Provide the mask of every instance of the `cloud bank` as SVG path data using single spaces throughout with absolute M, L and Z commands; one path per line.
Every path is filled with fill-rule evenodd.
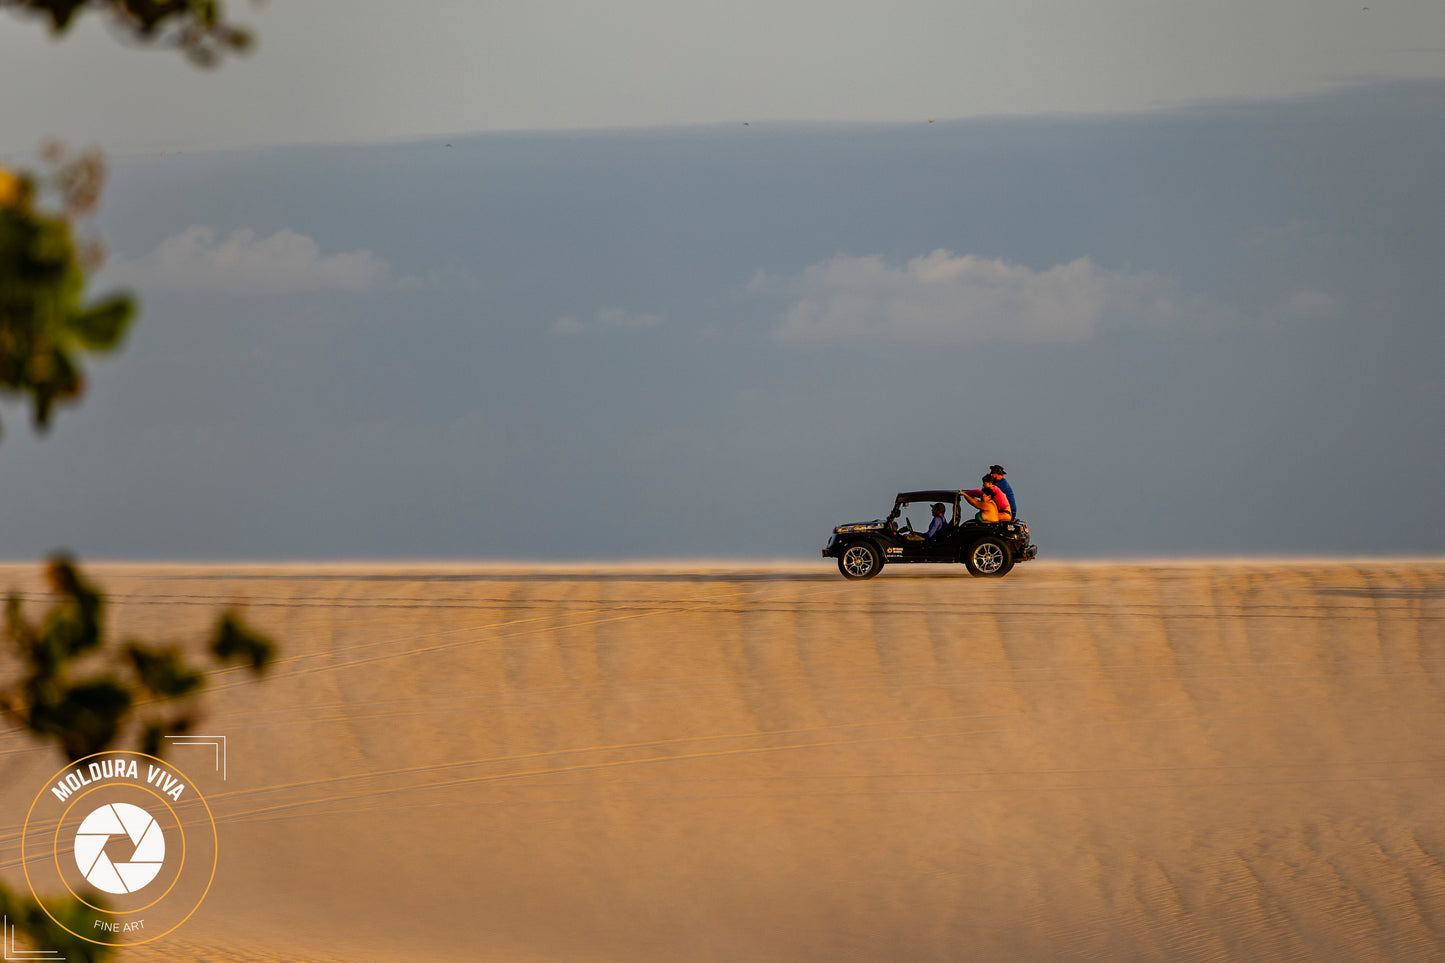
M 574 316 L 565 316 L 558 319 L 550 328 L 554 334 L 572 335 L 580 334 L 589 330 L 640 330 L 658 327 L 666 322 L 666 316 L 659 313 L 647 313 L 632 311 L 618 307 L 609 307 L 598 311 L 592 324 L 581 321 Z
M 1306 289 L 1297 292 L 1287 299 L 1284 310 L 1290 317 L 1304 319 L 1325 319 L 1339 317 L 1344 309 L 1339 299 L 1327 293 L 1314 289 Z
M 251 230 L 237 230 L 220 240 L 212 227 L 194 226 L 163 241 L 153 252 L 135 261 L 116 261 L 111 272 L 119 281 L 157 292 L 272 295 L 325 290 L 359 290 L 369 287 L 386 272 L 387 263 L 362 249 L 323 257 L 315 240 L 286 228 L 262 239 Z
M 782 342 L 878 342 L 952 346 L 1002 342 L 1033 343 L 1083 341 L 1095 335 L 1103 325 L 1117 319 L 1156 323 L 1177 317 L 1198 305 L 1186 305 L 1167 280 L 1150 274 L 1106 271 L 1085 257 L 1044 270 L 971 255 L 957 256 L 941 248 L 896 267 L 879 256 L 839 256 L 808 268 L 794 278 L 779 280 L 761 274 L 748 285 L 751 292 L 781 291 L 791 301 L 775 334 Z

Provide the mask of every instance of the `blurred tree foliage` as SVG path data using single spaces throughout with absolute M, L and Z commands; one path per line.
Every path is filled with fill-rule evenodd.
M 104 182 L 105 162 L 98 150 L 70 156 L 59 143 L 49 143 L 41 151 L 51 173 L 44 179 L 0 168 L 0 391 L 23 396 L 32 402 L 35 426 L 42 431 L 48 428 L 55 403 L 79 399 L 86 385 L 79 361 L 82 352 L 104 353 L 118 348 L 135 314 L 134 302 L 126 295 L 115 295 L 90 304 L 82 303 L 87 271 L 98 266 L 104 255 L 98 242 L 76 239 L 72 225 L 95 208 Z M 60 202 L 49 210 L 40 203 L 47 186 Z
M 0 0 L 0 8 L 10 8 L 48 20 L 52 33 L 63 33 L 74 23 L 78 15 L 88 12 L 104 13 L 124 37 L 149 46 L 165 46 L 177 48 L 199 66 L 212 66 L 226 53 L 244 51 L 252 45 L 252 37 L 249 31 L 225 22 L 222 0 Z
M 13 894 L 0 885 L 0 911 L 14 928 L 35 946 L 59 951 L 60 957 L 68 963 L 103 963 L 113 958 L 116 948 L 79 939 L 70 931 L 83 929 L 87 921 L 95 918 L 78 899 L 65 902 L 47 901 L 47 907 L 55 916 L 54 920 L 34 899 Z M 21 955 L 23 950 L 15 956 L 5 955 L 6 960 L 38 961 L 57 957 Z M 92 893 L 88 898 L 93 905 L 103 908 L 107 903 Z
M 140 751 L 157 757 L 163 754 L 165 737 L 190 732 L 197 718 L 196 697 L 206 684 L 204 669 L 191 665 L 177 646 L 158 647 L 130 638 L 108 646 L 104 637 L 104 598 L 82 576 L 71 559 L 62 555 L 51 559 L 45 571 L 57 600 L 38 623 L 27 620 L 20 597 L 13 592 L 6 601 L 4 635 L 23 666 L 20 679 L 0 689 L 0 711 L 8 720 L 58 744 L 71 762 L 104 750 L 129 733 Z M 226 612 L 213 630 L 208 650 L 217 668 L 239 663 L 260 676 L 274 657 L 275 646 L 264 636 L 247 627 L 234 612 Z
M 45 570 L 55 601 L 36 623 L 29 620 L 20 597 L 12 592 L 5 607 L 3 633 L 19 665 L 16 679 L 0 678 L 0 717 L 56 745 L 72 761 L 125 741 L 154 756 L 163 754 L 166 736 L 188 732 L 196 722 L 206 669 L 240 664 L 260 676 L 274 657 L 275 644 L 246 625 L 234 611 L 224 612 L 210 636 L 208 666 L 193 665 L 179 647 L 155 645 L 136 639 L 112 640 L 104 636 L 104 597 L 63 553 L 52 558 Z M 36 430 L 47 431 L 57 403 L 78 401 L 86 388 L 81 356 L 116 351 L 134 321 L 137 305 L 127 293 L 87 301 L 86 278 L 102 263 L 104 252 L 98 241 L 77 236 L 76 224 L 95 209 L 104 185 L 105 161 L 98 150 L 73 154 L 54 142 L 41 148 L 45 174 L 0 168 L 0 392 L 30 403 Z M 62 34 L 85 12 L 103 13 L 124 38 L 149 46 L 176 48 L 195 64 L 208 67 L 252 44 L 249 32 L 225 22 L 221 0 L 0 0 L 0 7 L 46 19 L 53 34 Z M 85 910 L 80 901 L 47 901 L 48 914 L 35 899 L 13 893 L 0 884 L 0 911 L 30 944 L 80 962 L 110 960 L 116 949 L 74 937 L 81 924 L 61 925 Z

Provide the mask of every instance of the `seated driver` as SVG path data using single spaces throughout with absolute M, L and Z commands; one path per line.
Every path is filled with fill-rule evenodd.
M 945 527 L 945 506 L 941 503 L 935 503 L 931 506 L 932 512 L 932 518 L 926 533 L 920 535 L 915 532 L 909 534 L 911 538 L 932 540 L 941 535 Z
M 932 510 L 932 518 L 928 529 L 924 537 L 927 539 L 933 539 L 941 535 L 945 527 L 945 506 L 941 503 L 935 503 L 931 506 Z

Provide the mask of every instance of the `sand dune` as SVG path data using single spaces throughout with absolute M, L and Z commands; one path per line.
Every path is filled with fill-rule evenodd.
M 1038 561 L 997 582 L 938 568 L 890 570 L 872 583 L 844 583 L 827 563 L 765 566 L 95 566 L 120 632 L 159 638 L 195 637 L 221 604 L 245 599 L 250 618 L 284 643 L 271 679 L 257 686 L 230 672 L 213 682 L 206 729 L 228 736 L 226 781 L 207 793 L 220 829 L 220 870 L 206 902 L 175 936 L 122 959 L 730 960 L 1427 959 L 1445 957 L 1445 563 L 1403 561 L 1068 565 Z M 34 789 L 62 760 L 10 731 L 0 735 L 0 877 L 19 878 L 17 834 Z M 6 582 L 42 596 L 29 568 L 5 568 Z M 176 750 L 177 765 L 203 767 L 207 759 Z

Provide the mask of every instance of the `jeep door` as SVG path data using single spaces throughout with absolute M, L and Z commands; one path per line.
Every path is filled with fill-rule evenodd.
M 938 538 L 930 540 L 922 537 L 927 530 L 932 520 L 931 505 L 925 502 L 918 502 L 904 505 L 900 523 L 906 520 L 915 534 L 911 536 L 900 536 L 895 544 L 901 547 L 901 551 L 889 552 L 889 557 L 906 559 L 912 561 L 924 560 L 929 561 L 943 559 L 948 553 L 948 549 L 943 545 L 949 532 L 948 528 Z M 951 553 L 956 556 L 958 551 L 955 546 Z
M 929 544 L 928 553 L 930 560 L 943 561 L 960 561 L 965 543 L 968 539 L 973 537 L 975 533 L 961 525 L 966 517 L 964 513 L 970 509 L 960 496 L 956 496 L 950 511 L 946 515 L 947 525 L 939 537 Z

